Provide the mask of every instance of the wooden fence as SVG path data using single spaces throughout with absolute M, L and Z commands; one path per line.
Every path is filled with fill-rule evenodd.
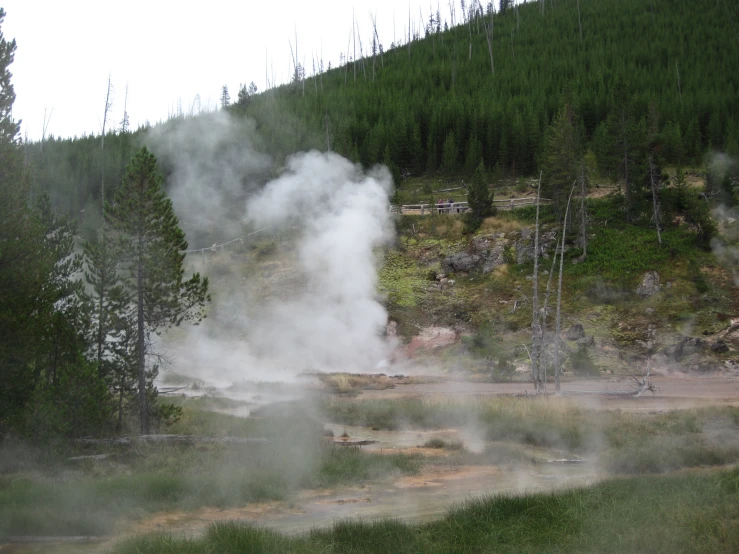
M 406 215 L 455 214 L 464 213 L 469 210 L 468 202 L 454 202 L 452 203 L 440 203 L 432 204 L 426 203 L 397 206 L 390 206 L 390 213 Z M 498 210 L 510 210 L 521 207 L 527 206 L 536 205 L 536 197 L 522 197 L 503 200 L 494 200 L 493 205 Z M 547 204 L 552 201 L 549 199 L 540 199 L 540 204 Z

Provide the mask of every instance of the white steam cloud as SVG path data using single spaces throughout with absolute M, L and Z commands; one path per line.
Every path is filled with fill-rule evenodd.
M 379 166 L 367 171 L 334 153 L 307 152 L 289 157 L 282 175 L 263 185 L 267 158 L 255 150 L 254 126 L 237 121 L 222 113 L 181 123 L 150 137 L 152 147 L 170 173 L 170 194 L 193 248 L 220 242 L 256 229 L 267 229 L 252 239 L 273 245 L 274 254 L 265 265 L 248 246 L 236 254 L 227 251 L 188 258 L 203 273 L 221 272 L 213 282 L 213 318 L 206 319 L 200 328 L 189 328 L 186 337 L 170 338 L 164 350 L 173 362 L 172 370 L 223 385 L 241 380 L 284 380 L 304 370 L 368 371 L 387 358 L 393 346 L 383 334 L 388 316 L 377 294 L 378 248 L 393 241 L 394 228 L 388 208 L 393 185 L 389 170 Z M 260 279 L 271 270 L 263 266 L 276 266 L 291 285 L 277 294 L 265 294 L 264 289 L 276 284 L 273 278 Z M 191 229 L 202 233 L 202 225 L 211 229 L 206 244 L 193 243 Z
M 373 249 L 392 240 L 393 230 L 388 209 L 392 180 L 387 168 L 378 167 L 365 174 L 359 167 L 333 153 L 310 152 L 293 156 L 288 160 L 286 172 L 279 178 L 267 184 L 262 193 L 248 203 L 246 219 L 256 226 L 299 225 L 302 235 L 299 245 L 299 261 L 309 281 L 307 289 L 296 299 L 271 306 L 262 324 L 251 335 L 258 345 L 271 345 L 274 334 L 280 335 L 278 351 L 269 352 L 271 356 L 286 356 L 292 364 L 308 364 L 317 369 L 353 370 L 370 369 L 386 355 L 386 341 L 381 335 L 387 321 L 387 313 L 377 298 L 377 260 Z
M 244 195 L 255 189 L 258 182 L 271 170 L 271 159 L 257 149 L 255 124 L 250 120 L 235 122 L 226 112 L 216 112 L 207 115 L 183 120 L 174 120 L 153 128 L 146 138 L 166 172 L 169 192 L 173 205 L 183 221 L 189 241 L 211 233 L 218 237 L 238 236 L 241 231 L 241 223 Z

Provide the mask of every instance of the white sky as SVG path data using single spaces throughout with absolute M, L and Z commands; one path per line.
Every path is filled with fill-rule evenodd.
M 45 110 L 52 112 L 47 133 L 62 137 L 100 132 L 108 73 L 115 87 L 111 121 L 117 127 L 122 118 L 126 84 L 129 88 L 127 109 L 132 126 L 162 120 L 180 104 L 186 113 L 199 93 L 203 106 L 216 106 L 222 85 L 228 85 L 232 101 L 236 99 L 239 83 L 254 81 L 262 92 L 265 88 L 265 55 L 278 82 L 284 82 L 291 73 L 289 41 L 298 36 L 299 60 L 311 74 L 313 53 L 319 59 L 322 47 L 324 64 L 338 65 L 339 54 L 346 51 L 355 11 L 362 43 L 369 49 L 372 29 L 369 12 L 376 13 L 379 38 L 386 49 L 407 32 L 409 1 L 375 0 L 346 0 L 282 1 L 258 0 L 193 2 L 185 0 L 130 0 L 114 2 L 107 0 L 5 0 L 2 4 L 7 14 L 2 30 L 6 39 L 15 38 L 18 45 L 15 62 L 10 68 L 17 98 L 13 117 L 22 120 L 21 133 L 33 140 L 41 137 Z M 432 5 L 435 13 L 438 0 L 410 0 L 411 17 L 419 22 L 419 6 L 427 22 Z M 438 3 L 443 20 L 450 21 L 447 1 Z M 456 0 L 457 20 L 461 19 L 459 4 Z

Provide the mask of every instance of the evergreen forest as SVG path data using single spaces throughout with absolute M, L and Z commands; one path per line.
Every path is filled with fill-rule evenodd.
M 579 150 L 595 153 L 601 173 L 623 179 L 609 143 L 616 133 L 617 111 L 626 116 L 633 149 L 646 152 L 647 141 L 661 164 L 683 167 L 700 165 L 706 152 L 713 150 L 739 154 L 739 57 L 738 6 L 725 0 L 559 0 L 555 3 L 531 2 L 501 10 L 472 3 L 451 29 L 445 15 L 434 14 L 420 31 L 393 44 L 378 36 L 363 47 L 364 56 L 348 55 L 346 64 L 331 69 L 315 59 L 310 77 L 298 63 L 292 83 L 257 94 L 257 85 L 242 85 L 234 104 L 225 86 L 221 105 L 235 116 L 254 119 L 263 150 L 272 156 L 277 171 L 291 153 L 308 149 L 331 149 L 367 167 L 380 162 L 392 168 L 397 183 L 410 176 L 433 175 L 471 178 L 480 162 L 497 175 L 534 176 L 545 166 L 548 129 L 566 105 Z M 130 131 L 125 120 L 119 127 L 111 125 L 102 151 L 100 136 L 54 137 L 25 145 L 25 155 L 35 169 L 34 191 L 49 193 L 55 207 L 76 218 L 84 208 L 99 203 L 102 159 L 109 184 L 117 185 L 133 149 L 147 142 L 147 128 Z M 631 174 L 634 182 L 644 178 L 647 162 L 640 162 Z M 164 124 L 171 125 L 199 114 L 181 111 Z

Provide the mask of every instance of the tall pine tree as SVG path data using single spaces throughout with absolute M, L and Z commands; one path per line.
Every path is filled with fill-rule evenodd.
M 127 168 L 123 182 L 116 192 L 114 201 L 105 212 L 111 229 L 116 236 L 115 245 L 121 260 L 119 268 L 123 284 L 130 292 L 136 325 L 135 341 L 131 341 L 135 352 L 138 382 L 140 429 L 143 434 L 149 433 L 149 383 L 156 374 L 156 365 L 147 373 L 147 358 L 152 355 L 150 335 L 172 326 L 179 326 L 184 320 L 198 324 L 204 316 L 205 303 L 210 300 L 207 278 L 202 279 L 197 273 L 185 281 L 183 263 L 187 246 L 184 233 L 180 228 L 171 203 L 162 187 L 162 177 L 158 171 L 156 158 L 144 146 L 134 157 Z

